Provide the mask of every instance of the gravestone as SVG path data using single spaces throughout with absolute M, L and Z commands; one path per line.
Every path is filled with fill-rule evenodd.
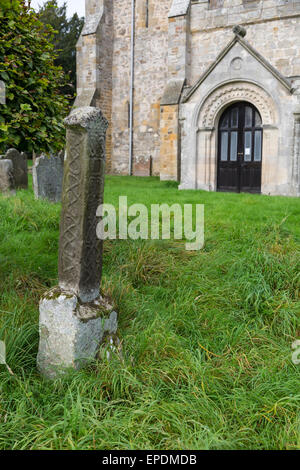
M 0 159 L 0 192 L 9 195 L 14 195 L 16 194 L 13 170 L 13 164 L 11 160 L 4 159 Z
M 89 360 L 95 358 L 100 345 L 106 334 L 115 334 L 117 330 L 117 316 L 109 302 L 100 296 L 100 283 L 102 271 L 102 242 L 97 239 L 96 232 L 97 221 L 96 216 L 98 206 L 103 202 L 105 163 L 105 141 L 107 122 L 99 109 L 90 107 L 75 109 L 66 120 L 67 142 L 63 190 L 59 251 L 59 286 L 49 292 L 40 302 L 40 342 L 37 362 L 39 370 L 47 377 L 53 378 L 70 368 L 80 368 Z
M 28 189 L 28 173 L 27 156 L 25 153 L 21 153 L 13 148 L 8 150 L 5 156 L 5 159 L 11 160 L 13 164 L 13 171 L 16 189 Z
M 35 198 L 38 199 L 45 199 L 55 203 L 60 202 L 62 197 L 62 190 L 64 166 L 63 160 L 60 153 L 58 156 L 50 155 L 51 156 L 42 155 L 34 160 L 35 161 L 32 172 L 33 176 L 33 183 Z

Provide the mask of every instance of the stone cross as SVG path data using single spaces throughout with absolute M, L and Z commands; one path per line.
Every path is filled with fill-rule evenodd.
M 109 302 L 100 296 L 100 284 L 102 269 L 102 242 L 97 239 L 96 228 L 98 222 L 96 218 L 97 209 L 103 200 L 105 161 L 105 137 L 108 124 L 99 109 L 90 107 L 82 107 L 72 112 L 65 122 L 67 130 L 67 143 L 64 175 L 59 253 L 59 286 L 44 296 L 40 303 L 40 342 L 38 358 L 38 367 L 42 374 L 52 379 L 68 368 L 80 368 L 90 359 L 94 358 L 101 342 L 105 339 L 105 335 L 115 334 L 117 330 L 117 316 Z
M 65 163 L 64 186 L 60 235 L 59 266 L 59 284 L 62 289 L 76 293 L 82 302 L 89 302 L 94 300 L 98 297 L 102 266 L 102 242 L 96 238 L 96 229 L 97 225 L 96 214 L 98 206 L 103 203 L 105 164 L 105 138 L 107 122 L 98 108 L 84 107 L 76 110 L 66 119 L 67 135 L 67 158 Z

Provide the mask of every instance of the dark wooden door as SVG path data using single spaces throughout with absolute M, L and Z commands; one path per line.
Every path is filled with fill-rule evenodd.
M 262 146 L 263 132 L 260 114 L 254 106 L 246 102 L 238 102 L 226 109 L 220 119 L 218 139 L 218 165 L 217 186 L 219 191 L 246 192 L 261 193 Z

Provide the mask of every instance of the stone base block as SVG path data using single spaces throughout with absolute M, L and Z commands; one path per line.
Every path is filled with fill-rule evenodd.
M 86 365 L 88 361 L 95 358 L 101 343 L 107 335 L 112 335 L 116 334 L 118 326 L 117 313 L 112 308 L 107 301 L 101 298 L 89 304 L 82 304 L 76 295 L 64 292 L 57 288 L 48 292 L 40 302 L 40 342 L 37 363 L 40 371 L 46 378 L 54 378 L 66 372 L 69 368 L 78 369 Z

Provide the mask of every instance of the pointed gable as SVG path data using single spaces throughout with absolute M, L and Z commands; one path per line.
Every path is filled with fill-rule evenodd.
M 292 92 L 292 86 L 289 80 L 286 78 L 274 67 L 254 48 L 238 32 L 235 36 L 223 50 L 207 70 L 191 88 L 187 89 L 182 99 L 182 102 L 187 102 L 208 78 L 212 79 L 215 74 L 223 77 L 223 81 L 227 79 L 253 79 L 255 82 L 259 76 L 263 81 L 268 80 L 268 75 L 276 79 L 288 91 Z M 220 82 L 220 77 L 218 81 Z

